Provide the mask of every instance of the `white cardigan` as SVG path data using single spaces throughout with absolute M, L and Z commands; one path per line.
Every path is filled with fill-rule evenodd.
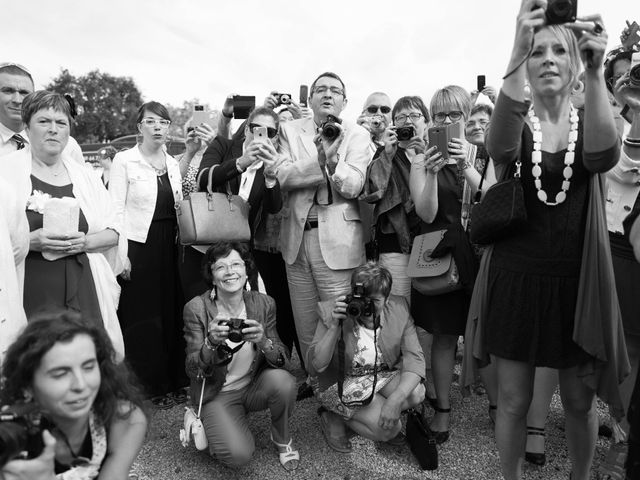
M 123 226 L 125 238 L 145 244 L 155 208 L 157 197 L 157 174 L 150 164 L 143 158 L 137 145 L 132 148 L 118 153 L 114 158 L 109 181 L 109 191 L 116 209 L 116 220 Z M 177 161 L 166 153 L 166 162 L 169 179 L 175 202 L 182 200 L 182 192 L 181 177 Z

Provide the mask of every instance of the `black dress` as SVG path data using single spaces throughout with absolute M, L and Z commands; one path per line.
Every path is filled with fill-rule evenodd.
M 424 296 L 412 288 L 411 299 L 411 313 L 416 325 L 433 334 L 460 336 L 464 334 L 470 302 L 470 296 L 465 290 L 461 290 L 434 296 Z M 461 175 L 457 164 L 448 164 L 438 172 L 438 210 L 435 220 L 430 224 L 423 224 L 421 234 L 444 229 L 455 222 L 460 222 L 462 203 Z
M 572 339 L 587 212 L 590 174 L 583 164 L 583 143 L 582 120 L 580 116 L 571 183 L 564 202 L 556 206 L 547 206 L 538 199 L 532 172 L 531 153 L 533 149 L 533 137 L 529 126 L 523 126 L 521 150 L 521 178 L 528 218 L 526 230 L 495 244 L 488 277 L 488 311 L 485 327 L 485 336 L 489 353 L 502 358 L 553 368 L 569 368 L 585 361 L 589 357 Z M 553 153 L 542 151 L 541 176 L 543 188 L 552 200 L 560 190 L 563 180 L 565 150 Z
M 25 262 L 24 297 L 24 306 L 27 317 L 31 317 L 38 312 L 69 309 L 80 312 L 85 320 L 89 319 L 96 325 L 102 326 L 103 322 L 99 306 L 98 299 L 88 257 L 85 253 L 78 254 L 51 261 L 45 259 L 40 252 L 30 251 L 27 256 Z M 73 197 L 73 185 L 55 186 L 42 181 L 31 174 L 32 190 L 46 193 L 55 198 Z M 30 231 L 42 228 L 43 224 L 43 215 L 33 210 L 26 210 Z M 84 213 L 80 211 L 78 230 L 84 233 L 88 232 L 88 225 Z
M 132 266 L 130 281 L 120 281 L 122 289 L 118 312 L 125 345 L 126 358 L 150 395 L 162 395 L 187 385 L 187 379 L 183 369 L 185 364 L 182 313 L 184 302 L 178 272 L 178 247 L 176 241 L 177 226 L 173 194 L 167 173 L 157 177 L 158 191 L 154 213 L 145 243 L 128 240 L 128 255 Z

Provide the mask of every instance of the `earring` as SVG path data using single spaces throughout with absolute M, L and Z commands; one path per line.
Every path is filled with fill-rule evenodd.
M 23 392 L 23 397 L 24 403 L 29 403 L 33 401 L 33 397 L 31 393 L 32 392 L 26 391 Z

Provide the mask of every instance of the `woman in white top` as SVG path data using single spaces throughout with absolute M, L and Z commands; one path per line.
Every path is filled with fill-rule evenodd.
M 181 177 L 177 161 L 166 153 L 165 145 L 170 119 L 167 109 L 158 102 L 147 102 L 138 109 L 137 125 L 143 140 L 140 144 L 115 156 L 111 171 L 109 189 L 115 204 L 116 212 L 128 241 L 128 267 L 121 277 L 122 292 L 118 312 L 123 332 L 128 360 L 152 397 L 152 401 L 158 408 L 168 408 L 187 399 L 182 389 L 187 383 L 182 367 L 184 362 L 181 313 L 184 302 L 178 275 L 178 247 L 176 241 L 177 224 L 174 204 L 182 198 Z

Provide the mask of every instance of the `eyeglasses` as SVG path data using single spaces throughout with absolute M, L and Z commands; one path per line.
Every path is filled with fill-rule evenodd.
M 276 137 L 278 134 L 278 130 L 272 127 L 264 127 L 267 129 L 267 135 L 269 139 Z M 252 134 L 254 133 L 254 129 L 258 127 L 263 127 L 265 126 L 253 123 L 249 123 L 249 129 Z
M 345 92 L 341 89 L 337 87 L 320 86 L 316 86 L 313 91 L 314 93 L 323 94 L 327 93 L 329 91 L 332 95 L 339 96 L 343 96 Z
M 147 126 L 152 127 L 158 125 L 163 128 L 167 128 L 171 123 L 169 120 L 163 119 L 147 118 L 143 118 L 142 123 Z
M 391 110 L 391 108 L 387 106 L 383 106 L 371 105 L 366 108 L 366 111 L 371 114 L 375 114 L 379 111 L 383 114 L 388 114 Z
M 415 122 L 424 116 L 420 113 L 413 113 L 409 114 L 400 114 L 395 116 L 394 121 L 397 124 L 403 124 L 408 120 L 406 119 L 411 119 L 412 122 Z
M 435 114 L 433 118 L 437 122 L 444 122 L 447 117 L 449 117 L 452 122 L 456 122 L 460 120 L 463 116 L 463 113 L 460 111 L 453 111 L 449 112 L 439 112 Z
M 229 270 L 237 272 L 242 271 L 245 267 L 245 263 L 242 261 L 236 261 L 229 264 L 221 263 L 214 264 L 212 268 L 215 273 L 224 273 Z

